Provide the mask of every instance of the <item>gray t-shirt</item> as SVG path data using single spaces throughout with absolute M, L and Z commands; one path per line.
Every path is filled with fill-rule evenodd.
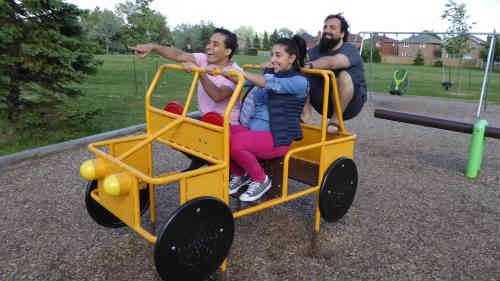
M 308 50 L 309 58 L 311 61 L 320 58 L 324 56 L 333 56 L 337 54 L 342 54 L 346 56 L 350 62 L 351 66 L 346 69 L 337 69 L 331 70 L 337 75 L 341 70 L 346 70 L 350 75 L 353 81 L 355 88 L 359 87 L 362 93 L 360 93 L 361 95 L 366 94 L 366 86 L 364 70 L 363 62 L 358 49 L 353 45 L 349 43 L 343 43 L 341 47 L 334 51 L 329 51 L 320 53 L 319 45 L 314 46 Z

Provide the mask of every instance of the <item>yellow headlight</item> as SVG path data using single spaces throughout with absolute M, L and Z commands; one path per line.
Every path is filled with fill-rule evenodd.
M 92 180 L 96 179 L 95 174 L 95 167 L 93 163 L 93 160 L 87 160 L 82 164 L 80 168 L 80 172 L 81 176 L 87 180 Z
M 117 176 L 115 175 L 110 175 L 104 179 L 103 186 L 104 190 L 107 194 L 115 196 L 119 196 L 120 194 L 120 182 Z
M 87 180 L 91 180 L 100 179 L 106 176 L 107 172 L 108 166 L 107 162 L 103 159 L 99 158 L 96 159 L 88 160 L 83 163 L 80 168 L 80 172 L 81 176 Z
M 103 182 L 103 188 L 105 193 L 109 195 L 116 196 L 124 195 L 129 193 L 132 188 L 137 188 L 138 182 L 136 178 L 128 173 L 124 172 L 117 174 L 111 175 L 106 177 Z

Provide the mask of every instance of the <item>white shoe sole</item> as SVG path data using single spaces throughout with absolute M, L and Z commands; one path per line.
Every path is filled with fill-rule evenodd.
M 245 194 L 247 193 L 243 193 L 239 198 L 240 201 L 249 202 L 257 200 L 263 196 L 272 186 L 272 182 L 270 180 L 269 183 L 266 187 L 263 192 L 262 192 L 258 195 L 253 197 L 249 197 L 249 196 Z
M 241 184 L 236 188 L 231 190 L 230 188 L 229 191 L 229 195 L 231 195 L 237 193 L 241 188 L 249 183 L 250 183 L 251 180 L 249 179 L 247 180 Z

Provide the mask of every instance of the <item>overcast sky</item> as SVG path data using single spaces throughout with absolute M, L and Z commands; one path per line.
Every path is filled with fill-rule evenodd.
M 189 1 L 154 0 L 150 7 L 166 16 L 169 28 L 173 29 L 176 25 L 184 23 L 195 24 L 202 20 L 211 22 L 217 27 L 223 27 L 233 30 L 241 26 L 252 26 L 255 31 L 259 33 L 268 32 L 285 27 L 295 31 L 301 28 L 307 31 L 312 35 L 316 35 L 321 29 L 324 18 L 329 14 L 343 12 L 350 25 L 350 33 L 357 33 L 362 31 L 411 32 L 417 32 L 425 30 L 432 30 L 438 32 L 445 32 L 449 24 L 439 18 L 444 10 L 447 0 L 392 0 L 374 1 L 358 0 L 336 1 L 315 0 L 299 1 L 275 1 L 263 0 L 241 1 Z M 470 17 L 468 23 L 476 22 L 471 31 L 476 32 L 487 32 L 500 31 L 500 0 L 457 0 L 458 3 L 465 3 Z M 115 10 L 115 5 L 126 0 L 65 0 L 84 9 L 94 9 L 97 5 L 102 9 Z

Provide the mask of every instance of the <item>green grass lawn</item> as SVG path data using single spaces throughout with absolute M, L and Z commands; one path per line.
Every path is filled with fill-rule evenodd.
M 74 130 L 70 133 L 63 130 L 52 130 L 42 135 L 37 135 L 29 137 L 0 138 L 0 155 L 3 155 L 86 136 L 139 124 L 145 123 L 145 94 L 159 66 L 166 63 L 175 63 L 156 56 L 150 56 L 144 60 L 131 55 L 98 56 L 104 62 L 95 76 L 90 76 L 84 84 L 75 86 L 82 90 L 84 95 L 71 102 L 83 109 L 100 109 L 101 113 L 91 121 L 91 125 L 82 130 Z M 458 93 L 458 86 L 446 92 L 441 86 L 442 73 L 439 67 L 416 66 L 410 65 L 399 66 L 380 64 L 365 64 L 365 71 L 368 85 L 370 81 L 370 68 L 372 70 L 373 91 L 377 93 L 387 93 L 391 83 L 393 71 L 398 68 L 405 68 L 409 70 L 409 86 L 408 95 L 426 96 L 472 100 L 479 100 L 483 76 L 483 71 L 466 69 L 463 71 L 462 90 Z M 152 98 L 152 104 L 157 107 L 162 108 L 170 101 L 178 101 L 184 104 L 185 96 L 189 90 L 193 75 L 182 71 L 168 70 L 162 75 L 157 88 Z M 268 57 L 236 55 L 233 59 L 241 66 L 245 64 L 259 64 L 268 60 Z M 489 101 L 499 102 L 498 72 L 492 74 L 489 96 Z M 196 98 L 190 110 L 196 110 Z M 0 135 L 4 125 L 0 119 Z M 455 83 L 459 85 L 457 77 Z
M 468 100 L 471 101 L 479 101 L 484 74 L 484 71 L 477 69 L 463 69 L 462 74 L 461 85 L 459 85 L 459 76 L 453 68 L 452 72 L 451 81 L 455 81 L 453 87 L 446 91 L 441 85 L 443 77 L 441 67 L 435 67 L 407 65 L 374 64 L 372 66 L 368 62 L 365 66 L 365 76 L 367 80 L 367 84 L 370 83 L 370 69 L 372 68 L 372 75 L 371 80 L 373 84 L 373 91 L 379 93 L 388 93 L 393 78 L 393 72 L 398 69 L 408 69 L 409 86 L 407 95 L 437 97 Z M 498 71 L 490 74 L 490 87 L 488 93 L 488 101 L 498 103 L 499 99 Z M 446 80 L 448 80 L 448 70 L 446 67 Z
M 138 124 L 145 122 L 145 94 L 159 67 L 164 64 L 176 63 L 156 56 L 143 59 L 139 59 L 131 55 L 118 55 L 114 56 L 104 56 L 100 58 L 105 62 L 98 74 L 90 78 L 88 82 L 80 87 L 86 95 L 80 99 L 80 105 L 90 108 L 98 107 L 103 109 L 103 113 L 97 119 L 101 131 L 107 131 Z M 152 98 L 152 105 L 162 109 L 168 102 L 175 101 L 183 103 L 191 85 L 194 74 L 176 70 L 167 70 L 162 75 Z M 266 61 L 266 57 L 246 56 L 239 55 L 233 58 L 239 65 L 250 64 L 259 64 Z M 196 98 L 189 110 L 197 110 Z

